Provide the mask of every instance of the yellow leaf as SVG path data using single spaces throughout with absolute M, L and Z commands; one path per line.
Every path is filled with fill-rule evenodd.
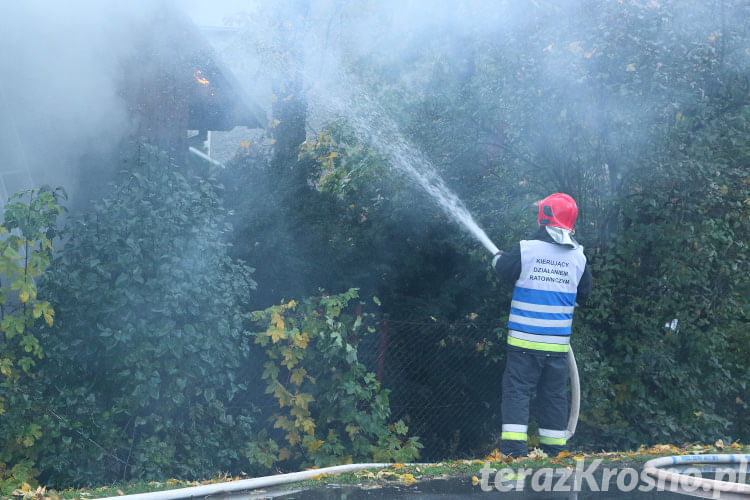
M 399 476 L 399 481 L 405 484 L 412 484 L 417 482 L 416 478 L 411 474 L 404 474 Z
M 305 393 L 300 393 L 295 396 L 294 400 L 296 405 L 297 406 L 305 410 L 307 410 L 310 402 L 314 401 L 314 397 L 312 395 Z
M 480 481 L 479 480 L 476 476 L 472 476 L 471 481 L 473 486 L 474 486 L 478 485 Z
M 396 469 L 401 469 L 405 467 L 406 466 L 402 463 L 395 463 L 391 465 L 391 468 Z
M 286 333 L 282 330 L 278 329 L 274 329 L 271 333 L 271 336 L 273 343 L 277 343 L 280 340 L 285 339 L 287 338 Z
M 270 144 L 272 145 L 276 143 L 276 139 L 270 139 Z
M 324 441 L 320 440 L 312 440 L 308 445 L 307 447 L 308 451 L 313 452 L 320 448 L 324 443 Z
M 309 336 L 307 333 L 303 332 L 303 333 L 295 336 L 293 342 L 294 345 L 299 348 L 304 349 L 306 348 L 309 342 Z
M 304 432 L 311 435 L 314 433 L 315 427 L 315 423 L 310 419 L 304 419 L 301 423 Z
M 270 329 L 270 335 L 274 343 L 278 342 L 279 340 L 287 338 L 286 333 L 284 331 L 285 324 L 284 319 L 278 312 L 273 312 L 272 315 L 271 322 L 274 328 Z
M 676 446 L 667 444 L 657 444 L 646 450 L 646 453 L 655 454 L 661 454 L 679 452 L 680 450 Z
M 29 294 L 28 292 L 24 290 L 19 293 L 19 299 L 21 303 L 26 303 L 29 299 Z
M 626 66 L 626 71 L 629 72 L 635 72 L 636 70 L 635 64 L 633 63 L 631 63 Z
M 274 128 L 280 123 L 280 120 L 278 119 L 274 119 L 269 127 Z
M 287 441 L 293 446 L 299 442 L 300 441 L 300 437 L 299 433 L 295 430 L 293 431 L 288 433 L 286 436 Z
M 241 147 L 245 149 L 249 149 L 250 145 L 250 144 L 249 140 L 245 139 L 240 144 Z
M 283 357 L 285 362 L 292 361 L 296 359 L 295 354 L 292 350 L 291 348 L 286 348 L 282 350 Z M 295 362 L 291 365 L 294 366 Z
M 290 376 L 290 381 L 298 386 L 300 386 L 302 383 L 307 372 L 304 368 L 300 368 L 293 370 L 293 371 Z
M 175 485 L 180 483 L 180 481 L 176 479 L 172 478 L 168 478 L 170 479 L 167 479 L 166 484 L 171 485 Z
M 276 312 L 275 311 L 272 315 L 271 322 L 278 328 L 283 330 L 284 328 L 285 322 L 284 324 L 284 319 L 281 315 Z

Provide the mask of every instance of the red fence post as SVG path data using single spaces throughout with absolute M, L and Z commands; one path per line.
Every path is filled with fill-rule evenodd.
M 383 322 L 381 328 L 381 332 L 379 349 L 378 354 L 378 360 L 376 377 L 378 381 L 382 381 L 384 363 L 387 345 L 388 333 L 388 325 L 389 315 L 383 315 Z

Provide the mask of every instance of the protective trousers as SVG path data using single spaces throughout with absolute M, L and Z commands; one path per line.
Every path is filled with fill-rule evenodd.
M 565 447 L 568 407 L 567 387 L 568 375 L 568 362 L 567 353 L 553 353 L 531 350 L 523 350 L 511 347 L 507 350 L 507 361 L 502 383 L 502 421 L 501 452 L 507 456 L 517 457 L 528 455 L 527 437 L 529 414 L 529 405 L 532 393 L 536 389 L 538 402 L 537 421 L 539 425 L 539 438 L 541 449 L 551 456 L 556 456 Z

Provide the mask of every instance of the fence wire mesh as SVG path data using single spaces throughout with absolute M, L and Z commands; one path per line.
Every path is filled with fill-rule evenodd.
M 475 457 L 497 446 L 500 432 L 500 389 L 504 357 L 503 343 L 505 326 L 499 321 L 492 323 L 472 321 L 446 323 L 433 320 L 400 320 L 383 317 L 380 322 L 378 332 L 360 346 L 360 359 L 376 374 L 384 387 L 390 390 L 390 405 L 394 420 L 402 419 L 409 427 L 410 434 L 418 436 L 424 446 L 421 459 L 433 461 L 451 458 Z

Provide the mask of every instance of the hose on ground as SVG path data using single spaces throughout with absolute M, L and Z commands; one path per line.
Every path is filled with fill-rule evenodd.
M 687 455 L 662 457 L 649 460 L 644 466 L 644 471 L 658 481 L 674 483 L 689 493 L 698 490 L 735 494 L 750 495 L 750 485 L 742 482 L 733 482 L 699 477 L 664 469 L 661 467 L 684 465 L 728 463 L 729 464 L 738 464 L 742 470 L 741 474 L 747 472 L 747 467 L 750 462 L 750 455 L 736 454 L 719 454 L 717 455 Z
M 211 484 L 170 490 L 104 498 L 98 500 L 174 500 L 251 490 L 306 480 L 324 474 L 337 474 L 356 471 L 371 468 L 382 468 L 391 466 L 391 463 L 364 463 L 360 464 L 350 464 L 277 475 L 235 481 Z

